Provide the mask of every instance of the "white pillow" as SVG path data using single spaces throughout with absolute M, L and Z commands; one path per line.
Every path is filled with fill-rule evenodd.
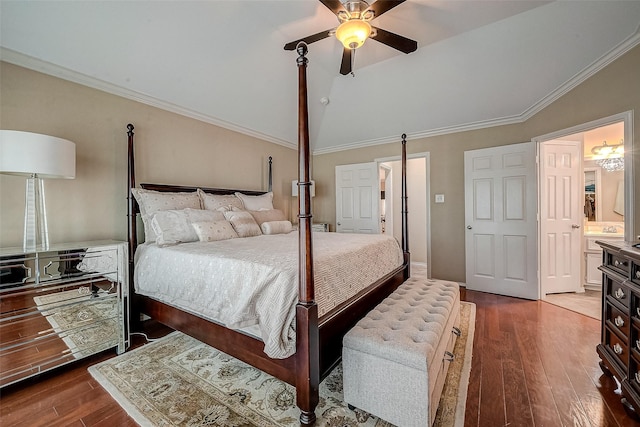
M 195 222 L 192 225 L 198 237 L 199 241 L 204 242 L 208 242 L 232 239 L 238 237 L 238 235 L 230 222 L 226 220 L 220 221 Z
M 251 214 L 246 211 L 227 211 L 223 213 L 227 220 L 231 222 L 232 225 L 239 237 L 248 237 L 260 235 L 263 233 Z
M 261 223 L 261 230 L 263 234 L 267 235 L 280 234 L 284 234 L 292 232 L 292 226 L 291 221 L 285 220 L 283 221 L 269 221 Z
M 139 206 L 142 220 L 144 225 L 145 237 L 145 241 L 150 242 L 154 242 L 157 237 L 151 226 L 152 216 L 156 211 L 175 210 L 180 210 L 188 208 L 197 209 L 201 209 L 201 203 L 197 192 L 162 192 L 137 188 L 133 188 L 131 191 Z
M 217 221 L 225 220 L 224 216 L 221 212 L 198 209 L 189 209 L 177 210 L 159 211 L 153 214 L 151 222 L 151 226 L 156 235 L 156 244 L 163 246 L 181 243 L 198 241 L 199 239 L 192 225 L 194 222 Z
M 270 210 L 250 211 L 249 212 L 253 217 L 257 224 L 261 226 L 263 222 L 278 221 L 282 221 L 286 220 L 286 216 L 281 210 L 275 209 Z
M 243 209 L 243 205 L 241 200 L 233 194 L 223 195 L 213 194 L 207 193 L 200 189 L 198 189 L 197 192 L 201 200 L 202 206 L 204 209 L 211 210 L 230 210 L 234 207 L 239 209 Z
M 266 210 L 270 210 L 274 209 L 273 204 L 273 192 L 269 192 L 262 195 L 253 196 L 251 195 L 246 195 L 237 191 L 235 194 L 242 202 L 244 209 L 254 211 Z

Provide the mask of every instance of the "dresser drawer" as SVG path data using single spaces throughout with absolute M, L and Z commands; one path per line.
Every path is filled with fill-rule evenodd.
M 604 344 L 607 350 L 614 358 L 619 365 L 626 371 L 628 367 L 629 349 L 627 345 L 617 334 L 607 327 L 605 330 L 605 340 Z
M 615 301 L 616 303 L 628 308 L 630 304 L 631 298 L 631 293 L 628 287 L 627 287 L 620 282 L 612 278 L 609 275 L 605 274 L 603 275 L 604 285 L 604 289 L 607 300 L 611 301 Z
M 612 304 L 608 302 L 606 304 L 606 322 L 608 327 L 615 331 L 628 342 L 630 334 L 630 320 L 628 314 L 622 311 Z
M 640 263 L 638 263 L 634 261 L 631 265 L 631 278 L 632 282 L 637 284 L 640 285 Z
M 628 276 L 630 269 L 630 261 L 626 258 L 622 256 L 606 251 L 604 259 L 605 266 L 614 270 L 622 274 L 626 277 Z
M 628 381 L 631 386 L 636 390 L 636 392 L 640 393 L 640 364 L 637 357 L 636 357 L 638 353 L 634 353 L 634 357 L 632 357 L 630 365 Z

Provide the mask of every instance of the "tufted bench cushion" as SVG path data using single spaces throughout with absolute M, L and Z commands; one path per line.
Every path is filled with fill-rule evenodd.
M 430 279 L 423 274 L 414 274 L 409 279 L 354 326 L 345 336 L 343 343 L 344 396 L 347 403 L 399 426 L 430 426 L 434 419 L 448 366 L 446 352 L 452 351 L 459 325 L 460 298 L 458 284 L 454 282 Z

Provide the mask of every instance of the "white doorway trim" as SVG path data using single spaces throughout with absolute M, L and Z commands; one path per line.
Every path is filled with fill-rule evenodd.
M 532 139 L 536 144 L 538 153 L 540 153 L 541 144 L 545 142 L 575 134 L 585 132 L 598 128 L 616 123 L 623 122 L 624 126 L 624 159 L 625 163 L 624 176 L 624 184 L 625 188 L 624 195 L 625 201 L 624 210 L 625 240 L 633 241 L 636 230 L 634 230 L 634 208 L 635 204 L 633 187 L 634 181 L 634 177 L 632 153 L 634 144 L 633 135 L 633 110 L 621 113 L 599 119 L 557 131 L 536 137 Z M 545 295 L 541 276 L 543 257 L 538 256 L 538 280 L 542 298 L 544 299 Z M 541 252 L 540 227 L 540 221 L 538 227 L 538 251 Z M 538 198 L 542 197 L 540 186 L 538 189 Z M 540 164 L 538 161 L 538 173 L 540 173 Z
M 416 159 L 425 158 L 426 174 L 425 173 L 426 194 L 425 219 L 427 262 L 427 274 L 428 278 L 431 278 L 431 267 L 432 263 L 431 250 L 431 227 L 430 216 L 431 218 L 430 207 L 431 194 L 430 187 L 430 174 L 431 170 L 430 163 L 430 152 L 418 152 L 420 153 L 407 154 L 407 159 Z M 401 156 L 390 156 L 392 157 L 377 158 L 373 160 L 379 164 L 386 162 L 401 161 Z M 406 186 L 410 186 L 409 181 Z M 411 239 L 409 239 L 409 244 L 411 244 Z M 412 214 L 409 211 L 409 216 Z
M 592 121 L 536 137 L 531 140 L 537 144 L 537 152 L 539 152 L 539 145 L 543 142 L 568 136 L 576 133 L 585 132 L 600 127 L 623 121 L 624 123 L 624 159 L 625 163 L 624 176 L 624 184 L 625 188 L 624 192 L 625 204 L 624 212 L 625 232 L 625 240 L 630 241 L 634 241 L 636 232 L 634 229 L 634 208 L 635 204 L 633 187 L 634 181 L 633 160 L 632 155 L 634 143 L 633 138 L 633 110 L 624 112 Z

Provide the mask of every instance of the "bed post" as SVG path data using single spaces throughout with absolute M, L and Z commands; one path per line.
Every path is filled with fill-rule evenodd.
M 127 124 L 128 146 L 128 186 L 127 190 L 128 220 L 128 261 L 129 283 L 129 307 L 130 311 L 129 316 L 132 329 L 136 330 L 139 329 L 139 315 L 137 305 L 130 299 L 134 297 L 133 287 L 134 269 L 134 255 L 137 244 L 136 202 L 132 194 L 131 189 L 135 187 L 135 170 L 134 147 L 134 128 L 133 124 Z
M 406 134 L 402 133 L 402 152 L 401 157 L 402 171 L 401 194 L 402 237 L 402 248 L 404 255 L 404 259 L 406 266 L 405 273 L 405 280 L 410 277 L 410 258 L 409 245 L 408 222 L 407 195 L 407 176 L 406 167 L 407 163 L 406 148 Z
M 309 159 L 310 155 L 309 140 L 306 68 L 308 61 L 306 57 L 308 47 L 304 42 L 297 45 L 297 51 L 299 55 L 297 59 L 298 73 L 298 113 L 299 187 L 299 297 L 296 309 L 296 329 L 297 333 L 296 352 L 296 380 L 297 406 L 301 409 L 300 422 L 305 425 L 313 425 L 316 419 L 315 410 L 319 400 L 319 354 L 318 311 L 314 293 L 314 278 L 312 252 L 312 245 L 310 192 Z
M 269 156 L 268 159 L 268 192 L 272 192 L 272 156 Z

